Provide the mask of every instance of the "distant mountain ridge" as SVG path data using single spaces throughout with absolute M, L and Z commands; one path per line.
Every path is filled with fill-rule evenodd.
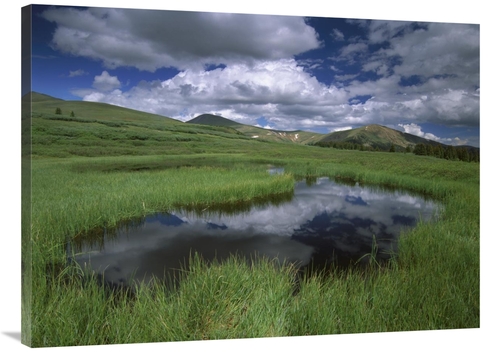
M 186 122 L 186 123 L 195 124 L 230 127 L 251 138 L 268 141 L 282 142 L 304 144 L 314 143 L 320 140 L 325 135 L 317 133 L 298 130 L 290 131 L 276 130 L 242 124 L 218 115 L 208 114 L 202 114 Z
M 389 150 L 393 146 L 400 149 L 404 149 L 408 147 L 413 147 L 418 144 L 442 145 L 441 143 L 389 128 L 387 127 L 375 124 L 369 125 L 349 130 L 334 132 L 327 135 L 317 143 L 321 145 L 333 145 L 336 143 L 350 143 L 368 148 L 384 150 Z
M 243 124 L 241 124 L 232 120 L 223 117 L 218 115 L 208 114 L 203 114 L 186 122 L 189 123 L 196 124 L 211 125 L 224 126 L 228 127 L 239 126 L 243 126 Z
M 422 145 L 445 148 L 451 146 L 436 141 L 427 139 L 408 133 L 392 129 L 391 128 L 375 124 L 369 125 L 349 130 L 330 133 L 320 140 L 316 145 L 325 146 L 334 146 L 340 144 L 351 144 L 361 146 L 367 149 L 389 150 L 393 148 L 401 151 L 409 148 L 413 149 L 416 145 Z M 460 148 L 464 148 L 470 151 L 475 150 L 479 150 L 479 148 L 470 146 L 460 146 Z
M 242 124 L 218 115 L 206 114 L 202 114 L 191 120 L 186 123 L 231 127 L 248 136 L 265 140 L 310 144 L 322 146 L 337 146 L 349 144 L 360 146 L 367 149 L 380 150 L 384 150 L 388 151 L 392 147 L 396 150 L 404 150 L 408 148 L 413 148 L 418 144 L 444 147 L 447 145 L 441 143 L 377 124 L 372 124 L 353 129 L 324 134 L 302 131 L 285 131 L 266 129 L 259 127 Z

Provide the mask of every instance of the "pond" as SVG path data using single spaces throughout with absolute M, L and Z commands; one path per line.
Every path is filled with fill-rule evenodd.
M 434 217 L 438 209 L 437 203 L 402 191 L 386 191 L 378 188 L 339 184 L 327 178 L 297 182 L 292 196 L 237 208 L 225 209 L 212 207 L 198 210 L 181 210 L 148 216 L 136 222 L 131 222 L 112 230 L 104 230 L 97 236 L 73 242 L 68 250 L 80 266 L 93 270 L 108 284 L 127 286 L 134 280 L 147 281 L 152 277 L 173 277 L 189 263 L 189 256 L 197 252 L 205 261 L 222 260 L 232 255 L 238 255 L 249 260 L 258 256 L 271 258 L 280 263 L 293 263 L 300 268 L 346 267 L 365 264 L 371 256 L 381 263 L 397 251 L 397 240 L 403 230 L 416 226 L 419 221 L 429 221 Z

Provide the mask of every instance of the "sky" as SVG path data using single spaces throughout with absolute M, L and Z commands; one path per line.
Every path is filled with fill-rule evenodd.
M 480 25 L 476 23 L 422 22 L 280 15 L 90 7 L 50 6 L 36 5 L 33 14 L 32 61 L 32 90 L 67 100 L 79 100 L 108 103 L 158 114 L 185 121 L 204 113 L 212 113 L 246 124 L 282 130 L 304 130 L 325 133 L 355 128 L 370 124 L 379 124 L 446 144 L 479 146 L 480 58 Z

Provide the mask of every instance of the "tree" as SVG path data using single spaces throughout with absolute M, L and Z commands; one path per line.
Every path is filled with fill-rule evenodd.
M 58 115 L 62 114 L 62 112 L 60 108 L 58 106 L 55 111 L 55 114 L 60 114 Z
M 425 147 L 425 155 L 432 156 L 433 154 L 433 149 L 432 145 L 428 144 L 426 144 Z
M 71 117 L 75 117 L 75 115 L 73 111 L 71 111 L 70 116 Z
M 445 149 L 444 156 L 445 159 L 450 160 L 455 160 L 458 158 L 457 155 L 456 149 L 453 146 L 447 145 Z
M 433 147 L 433 155 L 438 158 L 444 158 L 444 150 L 442 146 L 441 145 L 437 145 Z
M 419 144 L 416 145 L 413 151 L 415 155 L 426 155 L 426 148 L 424 144 L 419 143 Z
M 394 144 L 391 144 L 391 146 L 389 150 L 389 152 L 395 152 L 395 148 Z
M 479 151 L 474 149 L 474 150 L 471 151 L 470 161 L 475 162 L 479 162 Z

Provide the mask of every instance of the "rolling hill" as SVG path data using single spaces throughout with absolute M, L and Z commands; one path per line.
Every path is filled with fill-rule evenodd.
M 33 92 L 22 97 L 23 111 L 23 140 L 27 150 L 32 156 L 67 157 L 75 156 L 162 155 L 196 154 L 223 151 L 239 150 L 248 144 L 256 144 L 254 140 L 229 127 L 195 125 L 159 115 L 139 111 L 102 103 L 79 101 L 67 101 Z
M 33 112 L 37 114 L 36 116 L 47 116 L 55 114 L 57 108 L 61 109 L 61 116 L 69 116 L 72 111 L 76 118 L 83 117 L 87 119 L 91 119 L 111 121 L 135 121 L 146 120 L 164 123 L 179 124 L 183 124 L 180 121 L 160 115 L 134 110 L 117 106 L 110 104 L 94 102 L 64 100 L 52 97 L 51 96 L 35 92 L 31 92 L 24 96 L 23 100 L 31 100 Z
M 388 151 L 393 145 L 396 150 L 402 151 L 408 147 L 413 148 L 418 144 L 447 147 L 446 145 L 410 134 L 379 125 L 373 124 L 354 129 L 323 134 L 298 130 L 294 131 L 275 130 L 242 124 L 218 115 L 204 114 L 186 122 L 163 116 L 103 103 L 80 101 L 67 101 L 36 92 L 32 92 L 23 96 L 23 103 L 30 102 L 32 107 L 32 117 L 44 120 L 55 120 L 61 123 L 76 122 L 88 124 L 97 124 L 122 128 L 120 133 L 124 133 L 126 127 L 129 134 L 135 131 L 135 138 L 146 130 L 150 131 L 169 132 L 179 139 L 192 139 L 193 135 L 208 135 L 234 139 L 242 139 L 296 144 L 338 147 L 344 144 L 361 146 L 368 150 L 383 150 Z M 469 150 L 478 148 L 464 146 Z M 37 122 L 34 126 L 39 126 L 42 122 Z M 60 109 L 60 113 L 55 112 Z

